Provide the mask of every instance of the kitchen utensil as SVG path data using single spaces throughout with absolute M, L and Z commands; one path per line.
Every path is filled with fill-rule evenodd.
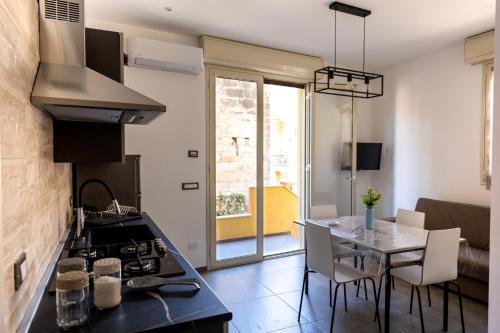
M 200 282 L 196 278 L 176 279 L 168 279 L 159 277 L 149 276 L 142 276 L 133 278 L 127 282 L 127 286 L 134 291 L 142 292 L 154 290 L 162 286 L 173 285 L 183 285 L 196 287 L 195 288 L 196 291 L 200 289 Z

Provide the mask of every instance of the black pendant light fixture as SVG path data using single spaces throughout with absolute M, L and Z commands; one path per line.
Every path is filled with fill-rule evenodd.
M 319 93 L 357 98 L 369 98 L 378 97 L 383 95 L 383 75 L 365 72 L 365 29 L 366 17 L 370 15 L 371 11 L 336 1 L 330 4 L 329 8 L 334 11 L 335 19 L 334 34 L 335 32 L 334 51 L 334 66 L 329 66 L 316 70 L 314 74 L 314 89 L 316 93 Z M 336 34 L 337 22 L 337 11 L 363 18 L 363 60 L 362 71 L 337 67 L 336 51 L 337 38 Z

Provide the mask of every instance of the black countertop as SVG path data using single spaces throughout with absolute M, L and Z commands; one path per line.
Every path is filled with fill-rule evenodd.
M 187 330 L 211 331 L 209 327 L 232 320 L 232 314 L 221 301 L 198 273 L 180 253 L 160 230 L 146 213 L 143 218 L 125 223 L 129 225 L 140 224 L 147 224 L 158 238 L 162 239 L 187 273 L 176 278 L 197 278 L 201 283 L 201 289 L 194 295 L 179 294 L 179 287 L 163 287 L 157 290 L 153 294 L 135 293 L 129 290 L 126 285 L 122 285 L 122 301 L 120 306 L 109 310 L 101 311 L 91 306 L 90 318 L 87 325 L 72 331 L 79 332 L 114 332 L 118 333 L 139 332 L 155 332 L 160 331 L 177 332 Z M 28 332 L 60 332 L 56 322 L 56 295 L 48 293 L 48 286 L 47 286 Z

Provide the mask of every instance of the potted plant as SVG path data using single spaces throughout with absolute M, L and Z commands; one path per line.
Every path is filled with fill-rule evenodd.
M 362 201 L 366 206 L 366 229 L 371 230 L 373 229 L 374 209 L 374 207 L 382 197 L 382 192 L 378 192 L 374 191 L 372 187 L 368 187 L 368 188 L 367 192 L 361 195 Z

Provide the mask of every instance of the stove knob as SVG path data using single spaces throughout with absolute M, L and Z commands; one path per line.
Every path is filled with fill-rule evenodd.
M 167 248 L 163 240 L 159 239 L 155 239 L 154 242 L 157 250 L 160 254 L 164 254 L 167 253 Z

